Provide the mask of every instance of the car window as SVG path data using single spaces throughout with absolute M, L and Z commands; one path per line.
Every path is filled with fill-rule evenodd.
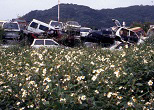
M 45 40 L 45 45 L 58 45 L 58 44 L 50 40 Z
M 41 25 L 39 27 L 40 30 L 47 31 L 49 30 L 49 28 L 45 26 Z
M 62 23 L 56 22 L 51 22 L 51 26 L 57 27 L 59 27 L 57 26 L 62 27 Z
M 34 22 L 32 22 L 30 26 L 30 27 L 37 28 L 38 24 Z
M 80 29 L 80 32 L 89 32 L 91 30 L 89 29 Z
M 36 40 L 34 45 L 44 45 L 44 40 Z
M 16 23 L 4 23 L 3 28 L 6 29 L 19 29 L 18 24 Z

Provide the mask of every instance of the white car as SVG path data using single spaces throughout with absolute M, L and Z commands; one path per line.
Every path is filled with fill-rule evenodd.
M 83 37 L 87 36 L 92 30 L 91 28 L 85 27 L 81 27 L 80 30 L 80 36 Z
M 53 27 L 48 24 L 35 19 L 33 19 L 29 25 L 28 24 L 27 30 L 32 33 L 41 34 L 39 33 L 48 32 L 46 31 L 50 30 L 55 28 Z
M 62 30 L 63 28 L 63 23 L 61 22 L 56 21 L 52 20 L 51 20 L 49 24 L 50 26 L 54 27 L 55 30 Z
M 61 47 L 57 42 L 52 39 L 34 39 L 33 43 L 31 45 L 32 48 L 40 48 L 41 47 L 48 48 Z

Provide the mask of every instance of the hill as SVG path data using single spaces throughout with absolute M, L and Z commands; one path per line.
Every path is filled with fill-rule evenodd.
M 154 22 L 154 16 L 153 9 L 154 11 L 154 6 L 132 6 L 123 8 L 107 9 L 96 10 L 89 7 L 80 5 L 72 4 L 61 4 L 60 7 L 60 20 L 63 22 L 65 22 L 69 20 L 73 20 L 77 21 L 83 26 L 93 27 L 94 28 L 109 27 L 114 25 L 111 20 L 112 18 L 117 19 L 121 22 L 125 21 L 128 26 L 134 22 L 144 23 L 145 22 Z M 57 20 L 58 13 L 57 15 L 58 7 L 57 5 L 47 10 L 35 10 L 30 12 L 22 17 L 28 21 L 30 21 L 34 18 L 48 23 L 51 19 L 56 20 Z

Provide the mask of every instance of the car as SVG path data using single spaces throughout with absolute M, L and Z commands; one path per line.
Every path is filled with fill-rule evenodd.
M 60 47 L 62 46 L 58 44 L 60 43 L 58 43 L 52 39 L 34 39 L 33 43 L 31 45 L 32 48 L 41 48 L 39 47 L 50 48 Z
M 28 26 L 27 29 L 28 32 L 24 32 L 27 33 L 31 33 L 40 34 L 41 33 L 46 32 L 52 29 L 53 31 L 54 29 L 54 27 L 53 27 L 48 24 L 35 19 L 33 19 Z
M 113 29 L 107 28 L 106 29 L 96 30 L 94 30 L 87 35 L 83 40 L 84 42 L 88 42 L 97 43 L 102 45 L 102 47 L 107 47 L 113 44 L 114 44 L 115 39 L 115 35 L 112 30 Z
M 73 31 L 80 32 L 81 25 L 79 25 L 79 23 L 75 21 L 67 21 L 64 26 L 64 28 L 65 32 L 69 31 Z
M 55 30 L 62 30 L 63 28 L 63 23 L 61 22 L 56 21 L 52 20 L 51 20 L 49 24 L 50 26 L 54 27 Z
M 120 41 L 123 42 L 135 43 L 139 43 L 138 42 L 140 38 L 137 34 L 137 33 L 131 30 L 124 27 L 119 27 L 116 32 L 115 34 L 118 38 L 119 36 Z
M 80 30 L 80 36 L 83 37 L 87 36 L 92 30 L 91 28 L 85 27 L 81 27 Z
M 76 21 L 67 21 L 65 25 L 69 27 L 76 28 L 81 28 L 81 24 L 80 26 L 79 23 Z
M 4 22 L 2 26 L 3 30 L 4 28 L 5 34 L 3 35 L 3 39 L 14 40 L 20 39 L 21 31 L 18 23 L 16 22 Z

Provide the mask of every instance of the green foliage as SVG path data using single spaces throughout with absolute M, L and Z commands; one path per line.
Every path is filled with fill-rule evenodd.
M 0 49 L 0 105 L 0 109 L 37 109 L 70 110 L 98 110 L 102 109 L 107 110 L 113 110 L 126 109 L 130 110 L 137 109 L 137 110 L 144 109 L 152 109 L 153 105 L 153 98 L 154 90 L 153 86 L 154 76 L 153 78 L 154 70 L 154 37 L 151 37 L 146 43 L 139 46 L 135 46 L 130 48 L 125 48 L 121 51 L 116 51 L 102 50 L 101 48 L 95 49 L 89 48 L 77 49 L 79 48 L 67 49 L 47 49 L 43 48 L 39 49 L 23 48 L 19 47 L 4 49 Z
M 0 26 L 0 45 L 2 42 L 2 36 L 4 35 L 4 31 Z

